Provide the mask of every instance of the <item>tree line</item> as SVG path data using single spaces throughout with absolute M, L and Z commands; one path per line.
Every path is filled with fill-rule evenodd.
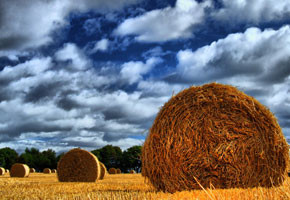
M 6 169 L 10 169 L 14 163 L 20 163 L 27 164 L 29 167 L 34 168 L 39 172 L 42 172 L 44 168 L 57 169 L 57 163 L 61 158 L 65 154 L 63 153 L 57 156 L 55 151 L 51 149 L 46 150 L 41 152 L 35 148 L 26 148 L 24 152 L 20 155 L 13 149 L 8 147 L 0 149 L 0 166 Z M 141 146 L 135 146 L 131 147 L 124 151 L 123 151 L 117 146 L 107 145 L 101 148 L 91 151 L 108 169 L 113 167 L 121 169 L 121 171 L 126 173 L 133 169 L 137 172 L 141 172 Z

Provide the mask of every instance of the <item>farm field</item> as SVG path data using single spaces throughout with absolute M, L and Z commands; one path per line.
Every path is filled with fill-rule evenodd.
M 22 199 L 20 200 L 29 199 L 42 199 L 40 200 L 51 199 L 65 200 L 74 199 L 78 200 L 95 199 L 168 199 L 172 200 L 177 199 L 197 199 L 201 200 L 206 199 L 213 199 L 224 200 L 228 199 L 237 200 L 253 200 L 251 199 L 264 200 L 281 199 L 285 200 L 290 199 L 290 177 L 284 182 L 283 186 L 269 189 L 263 188 L 241 189 L 223 189 L 211 190 L 209 189 L 205 191 L 199 190 L 179 192 L 172 194 L 160 192 L 156 192 L 152 187 L 144 183 L 144 178 L 139 174 L 126 174 L 106 175 L 104 180 L 97 181 L 96 183 L 62 183 L 57 180 L 56 174 L 33 173 L 27 178 L 11 178 L 8 173 L 0 177 L 0 199 Z

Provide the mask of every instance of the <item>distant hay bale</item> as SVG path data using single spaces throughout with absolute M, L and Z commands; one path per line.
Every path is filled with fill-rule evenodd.
M 101 171 L 99 179 L 101 180 L 105 178 L 104 177 L 107 172 L 106 173 L 107 170 L 105 166 L 101 161 L 100 164 Z
M 117 174 L 117 170 L 114 168 L 110 168 L 109 170 L 109 174 Z
M 35 173 L 37 171 L 33 168 L 30 168 L 30 173 Z
M 5 169 L 1 167 L 0 168 L 0 175 L 4 175 L 5 173 Z
M 130 174 L 135 174 L 137 172 L 134 170 L 130 170 Z
M 43 173 L 48 174 L 52 173 L 51 172 L 51 169 L 47 168 L 46 167 L 43 171 Z
M 265 187 L 278 186 L 282 184 L 286 176 L 286 171 L 289 157 L 288 152 L 288 146 L 277 120 L 269 110 L 255 99 L 238 90 L 233 86 L 212 83 L 201 86 L 185 89 L 168 101 L 159 112 L 151 128 L 142 150 L 142 173 L 158 191 L 171 192 L 196 189 L 213 187 L 218 188 L 233 188 L 237 187 L 244 188 L 260 186 Z
M 58 163 L 57 169 L 57 173 L 58 179 L 61 182 L 95 182 L 100 176 L 100 171 L 101 171 L 100 167 L 99 162 L 96 156 L 89 152 L 85 150 L 79 149 L 81 148 L 75 148 L 77 149 L 73 149 L 68 152 L 63 156 L 62 157 Z
M 57 170 L 56 169 L 52 169 L 51 172 L 53 173 L 57 173 Z
M 117 170 L 116 168 L 116 173 L 119 174 L 121 174 L 121 170 L 118 168 Z
M 9 169 L 7 169 L 6 168 L 5 173 L 9 173 Z
M 28 177 L 30 172 L 30 171 L 29 167 L 26 164 L 16 163 L 14 164 L 13 164 L 10 170 L 10 176 L 13 177 Z

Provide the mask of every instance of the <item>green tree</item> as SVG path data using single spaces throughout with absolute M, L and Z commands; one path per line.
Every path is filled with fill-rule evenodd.
M 65 153 L 64 152 L 60 154 L 56 157 L 57 164 L 59 161 L 62 157 L 62 155 L 63 157 Z
M 53 149 L 49 149 L 47 150 L 42 152 L 42 156 L 48 160 L 49 160 L 46 167 L 43 168 L 46 168 L 47 167 L 51 169 L 56 169 L 57 167 L 57 160 L 55 151 L 51 150 Z
M 8 147 L 0 149 L 0 166 L 7 169 L 10 169 L 13 164 L 17 161 L 18 157 L 18 155 L 16 151 L 15 150 Z
M 92 151 L 92 153 L 98 157 L 98 158 L 108 169 L 113 167 L 116 168 L 121 168 L 122 154 L 122 150 L 117 146 L 107 145 L 99 149 Z
M 18 160 L 18 162 L 20 162 L 28 165 L 29 167 L 34 168 L 38 171 L 42 171 L 44 168 L 48 168 L 55 169 L 57 165 L 57 161 L 56 154 L 53 150 L 49 149 L 45 151 L 41 152 L 37 149 L 36 148 L 32 148 L 30 149 L 26 148 L 24 153 L 21 154 Z
M 127 150 L 123 152 L 123 157 L 122 161 L 123 166 L 123 170 L 127 172 L 132 169 L 136 171 L 136 172 L 140 172 L 141 170 L 141 146 L 133 146 L 127 149 Z

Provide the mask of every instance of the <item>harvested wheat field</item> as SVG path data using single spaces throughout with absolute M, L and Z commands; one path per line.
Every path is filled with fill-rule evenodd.
M 138 200 L 149 199 L 172 199 L 170 200 L 188 199 L 211 200 L 211 199 L 220 200 L 250 200 L 254 199 L 259 200 L 283 200 L 290 199 L 290 178 L 286 179 L 282 186 L 278 187 L 268 188 L 234 189 L 211 189 L 187 191 L 172 193 L 174 194 L 168 193 L 158 192 L 150 186 L 145 184 L 144 179 L 140 174 L 124 174 L 106 175 L 105 179 L 90 183 L 80 182 L 58 182 L 56 174 L 33 173 L 27 178 L 12 178 L 8 175 L 0 176 L 0 199 L 7 200 L 19 199 L 23 200 L 40 199 L 44 200 L 48 199 L 69 200 L 88 200 L 103 199 L 112 200 L 110 199 L 121 200 L 134 199 Z

